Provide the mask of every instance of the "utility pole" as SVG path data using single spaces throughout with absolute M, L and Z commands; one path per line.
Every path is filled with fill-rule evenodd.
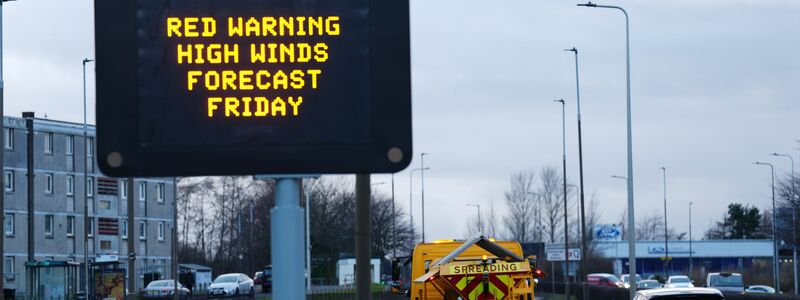
M 23 118 L 25 119 L 27 132 L 26 134 L 27 140 L 26 153 L 27 151 L 27 218 L 28 232 L 27 234 L 28 262 L 35 262 L 35 227 L 35 216 L 34 212 L 35 208 L 34 201 L 34 159 L 33 155 L 34 141 L 34 112 L 23 112 Z M 33 276 L 32 272 L 27 282 L 29 287 L 32 287 Z
M 570 298 L 569 277 L 570 262 L 569 257 L 569 235 L 568 212 L 566 167 L 566 147 L 565 114 L 565 102 L 563 98 L 558 100 L 553 100 L 556 102 L 560 102 L 562 106 L 562 152 L 563 172 L 562 176 L 563 178 L 563 190 L 564 212 L 564 242 L 565 267 L 564 274 L 565 296 L 568 300 Z
M 691 277 L 693 274 L 692 269 L 693 271 L 693 256 L 692 239 L 693 241 L 692 232 L 692 210 L 693 202 L 690 202 L 689 205 L 689 276 Z
M 667 208 L 666 175 L 666 171 L 665 167 L 661 167 L 663 175 L 663 179 L 664 209 L 664 220 L 665 226 L 664 230 L 665 234 L 664 240 L 665 246 L 664 271 L 668 279 L 670 270 L 669 269 L 670 258 L 669 255 L 668 241 Z
M 174 300 L 180 300 L 179 278 L 178 273 L 178 241 L 177 243 L 178 234 L 177 221 L 178 217 L 177 208 L 177 178 L 173 178 L 173 218 L 172 243 L 172 256 L 171 271 L 173 275 L 174 283 L 174 293 L 173 291 Z M 251 225 L 252 223 L 252 205 L 251 207 Z M 161 191 L 166 193 L 166 187 Z
M 421 181 L 421 207 L 422 229 L 422 241 L 424 244 L 426 240 L 425 237 L 425 210 L 424 177 L 424 172 L 426 169 L 424 165 L 424 159 L 425 155 L 427 155 L 430 153 L 421 153 L 421 165 L 420 169 Z
M 84 164 L 83 173 L 83 192 L 84 232 L 84 271 L 87 279 L 84 287 L 88 297 L 90 283 L 89 282 L 90 267 L 88 257 L 89 244 L 88 239 L 90 226 L 89 225 L 89 214 L 88 205 L 89 201 L 88 196 L 88 174 L 89 158 L 88 154 L 92 145 L 89 143 L 87 117 L 86 74 L 86 64 L 93 61 L 92 59 L 84 58 L 82 62 L 83 76 L 83 129 L 84 151 L 83 160 Z
M 371 208 L 371 196 L 370 174 L 356 174 L 356 206 L 355 225 L 356 278 L 356 299 L 369 300 L 371 299 L 371 255 L 371 220 L 370 216 Z
M 133 177 L 129 177 L 126 182 L 128 183 L 125 187 L 127 191 L 127 236 L 128 262 L 127 267 L 128 281 L 127 288 L 128 292 L 127 297 L 130 300 L 136 300 L 136 273 L 135 271 L 136 267 L 135 263 L 136 257 L 135 243 L 138 236 L 136 233 L 138 227 L 135 222 L 134 179 Z

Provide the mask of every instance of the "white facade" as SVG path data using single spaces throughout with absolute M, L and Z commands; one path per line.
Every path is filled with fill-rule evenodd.
M 337 263 L 337 276 L 339 280 L 339 285 L 342 286 L 352 285 L 355 284 L 355 275 L 356 261 L 355 257 L 350 259 L 340 259 Z M 371 259 L 371 277 L 373 283 L 380 283 L 380 266 L 381 262 L 380 259 Z

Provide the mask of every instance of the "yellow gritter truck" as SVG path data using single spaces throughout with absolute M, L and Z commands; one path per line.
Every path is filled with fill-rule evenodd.
M 412 300 L 461 299 L 477 300 L 504 299 L 525 300 L 534 299 L 535 278 L 543 277 L 544 273 L 536 267 L 535 257 L 524 258 L 520 244 L 515 241 L 505 241 L 495 242 L 484 237 L 480 237 L 467 241 L 446 240 L 418 244 L 413 251 L 410 261 L 411 269 L 410 275 L 411 281 L 406 292 Z

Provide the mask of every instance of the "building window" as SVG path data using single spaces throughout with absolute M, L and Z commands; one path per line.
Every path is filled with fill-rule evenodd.
M 45 218 L 45 226 L 44 228 L 46 237 L 47 236 L 52 236 L 53 234 L 54 220 L 54 216 L 52 215 L 46 215 Z
M 146 201 L 146 197 L 147 191 L 146 186 L 146 182 L 140 182 L 139 185 L 139 201 Z
M 74 236 L 75 230 L 75 217 L 73 216 L 68 216 L 67 219 L 67 229 L 66 227 L 67 233 L 66 231 L 67 236 L 71 237 Z
M 53 176 L 55 176 L 51 173 L 46 173 L 45 176 L 46 180 L 45 193 L 48 194 L 52 194 L 53 192 Z
M 69 155 L 73 155 L 74 151 L 74 136 L 72 135 L 67 135 L 66 138 L 66 154 Z
M 102 251 L 106 251 L 111 250 L 111 241 L 107 240 L 101 240 L 100 243 L 100 248 Z
M 6 170 L 5 173 L 4 183 L 6 192 L 13 192 L 14 190 L 15 184 L 15 180 L 14 171 L 10 170 Z
M 140 222 L 139 227 L 140 227 L 139 232 L 139 237 L 141 240 L 145 240 L 146 238 L 146 223 L 144 222 Z
M 45 132 L 47 133 L 44 133 L 44 153 L 48 154 L 52 154 L 53 152 L 53 133 L 49 132 Z
M 5 235 L 10 237 L 15 235 L 15 225 L 14 214 L 12 213 L 6 213 L 5 216 L 4 221 Z
M 98 205 L 101 210 L 110 210 L 111 208 L 111 201 L 101 200 Z
M 5 139 L 4 137 L 5 143 L 5 149 L 12 150 L 14 147 L 14 129 L 12 128 L 6 128 L 5 131 Z
M 94 178 L 92 177 L 88 177 L 87 180 L 87 195 L 88 197 L 92 197 L 94 193 Z
M 14 261 L 14 257 L 12 256 L 6 256 L 4 262 L 4 274 L 7 276 L 11 276 L 15 275 L 14 269 L 15 269 Z
M 165 236 L 165 222 L 161 221 L 158 224 L 158 240 L 163 241 Z
M 87 158 L 92 158 L 93 156 L 94 150 L 94 146 L 93 137 L 92 139 L 91 137 L 86 140 L 86 154 Z
M 89 236 L 93 236 L 94 234 L 94 218 L 88 218 L 88 226 L 87 235 Z
M 163 183 L 158 183 L 156 186 L 156 191 L 157 201 L 160 202 L 164 202 L 165 196 L 165 184 Z
M 123 220 L 122 223 L 122 227 L 121 234 L 123 239 L 127 239 L 128 237 L 128 225 L 127 220 Z
M 128 187 L 127 188 L 128 183 L 127 180 L 120 180 L 120 198 L 123 199 L 127 199 Z
M 72 175 L 68 175 L 66 178 L 66 194 L 70 196 L 73 195 L 74 195 L 74 176 Z

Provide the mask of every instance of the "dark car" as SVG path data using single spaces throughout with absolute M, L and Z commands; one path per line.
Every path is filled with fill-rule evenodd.
M 637 283 L 637 289 L 640 290 L 644 290 L 660 288 L 662 287 L 662 285 L 659 281 L 655 280 L 642 280 Z
M 271 292 L 272 288 L 272 267 L 273 266 L 269 265 L 261 272 L 260 283 L 262 288 L 262 292 Z
M 740 294 L 745 292 L 745 287 L 743 281 L 742 275 L 738 273 L 724 272 L 720 272 L 718 273 L 708 273 L 706 280 L 706 287 L 718 289 L 720 291 L 724 293 L 733 293 Z

